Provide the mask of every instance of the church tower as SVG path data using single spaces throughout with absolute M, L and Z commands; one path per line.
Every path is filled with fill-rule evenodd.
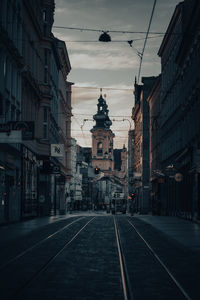
M 107 175 L 111 174 L 114 168 L 113 147 L 113 139 L 115 135 L 114 134 L 110 128 L 112 124 L 112 123 L 108 115 L 109 110 L 105 99 L 100 95 L 97 106 L 97 112 L 93 117 L 96 123 L 91 130 L 92 136 L 92 165 L 94 168 L 96 167 L 103 171 L 105 175 Z

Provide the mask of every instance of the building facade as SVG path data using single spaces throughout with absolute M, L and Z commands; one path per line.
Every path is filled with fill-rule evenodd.
M 21 163 L 21 145 L 13 139 L 13 135 L 18 133 L 11 132 L 11 128 L 14 128 L 17 122 L 21 120 L 22 106 L 22 89 L 21 85 L 23 65 L 22 58 L 22 1 L 5 1 L 0 1 L 0 182 L 0 223 L 16 221 L 20 219 L 22 206 L 21 205 L 21 172 L 22 168 Z M 14 122 L 11 124 L 8 122 Z
M 71 83 L 64 83 L 66 77 L 70 70 L 70 65 L 66 48 L 63 43 L 55 38 L 52 33 L 52 28 L 54 17 L 55 4 L 53 0 L 33 1 L 26 1 L 20 0 L 14 1 L 10 0 L 0 2 L 0 66 L 1 70 L 0 97 L 0 176 L 3 183 L 0 192 L 0 222 L 12 222 L 20 219 L 51 214 L 52 205 L 55 213 L 58 205 L 54 201 L 57 191 L 55 178 L 62 175 L 61 166 L 63 166 L 59 157 L 51 154 L 51 144 L 58 145 L 63 144 L 67 152 L 69 152 L 67 144 L 63 142 L 63 137 L 60 133 L 63 122 L 60 121 L 59 110 L 65 110 L 61 105 L 62 95 L 67 106 L 68 116 L 65 124 L 67 128 L 65 134 L 70 139 L 71 97 Z M 66 160 L 69 166 L 70 155 Z M 70 172 L 68 168 L 64 172 Z
M 70 193 L 69 201 L 67 205 L 70 210 L 77 210 L 82 209 L 83 204 L 82 199 L 82 177 L 83 177 L 81 173 L 81 164 L 78 159 L 78 147 L 76 140 L 73 138 L 71 138 L 71 173 L 70 188 L 69 195 Z
M 196 1 L 190 0 L 186 0 L 177 5 L 158 53 L 161 58 L 162 72 L 161 97 L 161 150 L 162 154 L 161 161 L 161 168 L 168 171 L 170 166 L 173 172 L 170 176 L 166 176 L 165 184 L 163 185 L 161 210 L 164 214 L 177 215 L 191 219 L 199 217 L 200 196 L 199 191 L 199 130 L 200 126 L 199 119 L 199 63 L 199 19 L 200 5 Z M 176 174 L 180 174 L 178 181 L 174 180 L 178 177 L 172 177 Z
M 155 83 L 148 97 L 149 107 L 149 150 L 150 158 L 149 156 L 150 178 L 150 210 L 152 214 L 156 214 L 161 215 L 161 186 L 164 182 L 164 174 L 161 169 L 160 160 L 161 162 L 160 155 L 161 157 L 160 144 L 160 125 L 161 117 L 160 119 L 161 109 L 161 105 L 160 101 L 161 97 L 160 92 L 161 94 L 161 75 L 156 78 Z
M 148 96 L 155 81 L 155 77 L 142 77 L 142 81 L 143 85 L 138 85 L 135 81 L 135 105 L 132 111 L 132 118 L 135 124 L 134 139 L 134 155 L 133 159 L 134 179 L 134 185 L 136 196 L 136 211 L 145 214 L 149 212 L 150 206 L 150 200 L 149 196 L 150 194 L 149 171 L 149 104 L 147 100 Z
M 128 195 L 131 195 L 135 190 L 133 185 L 134 181 L 134 170 L 133 166 L 134 156 L 134 138 L 135 134 L 134 130 L 129 130 L 128 135 Z

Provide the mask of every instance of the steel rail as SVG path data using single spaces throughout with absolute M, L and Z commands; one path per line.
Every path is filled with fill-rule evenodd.
M 66 247 L 70 245 L 75 238 L 82 232 L 89 223 L 95 219 L 95 217 L 94 217 L 88 221 L 71 239 L 70 241 L 66 242 L 64 246 L 54 255 L 49 259 L 48 260 L 35 274 L 20 287 L 16 292 L 11 295 L 10 299 L 17 299 L 14 297 L 18 297 L 29 284 L 39 276 L 42 272 L 46 270 L 51 263 L 55 261 L 55 260 L 63 251 Z
M 113 217 L 115 230 L 117 246 L 118 250 L 118 254 L 119 258 L 121 275 L 123 292 L 124 296 L 124 300 L 133 300 L 133 297 L 132 292 L 130 286 L 129 278 L 127 269 L 124 254 L 123 256 L 123 251 L 120 238 L 120 234 L 118 229 L 117 224 L 115 217 Z
M 178 288 L 184 297 L 188 300 L 192 300 L 192 299 L 184 289 L 167 267 L 162 261 L 156 253 L 149 244 L 139 232 L 134 225 L 128 220 L 127 220 L 128 222 L 133 228 L 138 235 L 143 241 L 153 255 L 164 269 L 175 284 Z
M 29 252 L 46 241 L 47 240 L 51 238 L 60 232 L 64 230 L 73 224 L 81 220 L 82 219 L 86 218 L 84 217 L 80 217 L 82 218 L 77 219 L 58 230 L 52 234 L 51 234 L 45 238 L 41 240 L 32 246 L 23 251 L 14 257 L 9 260 L 5 263 L 0 266 L 0 270 L 4 269 L 6 267 L 10 264 L 14 262 L 18 259 L 22 257 Z

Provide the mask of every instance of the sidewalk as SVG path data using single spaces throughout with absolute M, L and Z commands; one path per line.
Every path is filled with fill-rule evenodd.
M 21 237 L 31 233 L 36 230 L 39 230 L 49 224 L 52 224 L 70 217 L 72 216 L 67 214 L 68 215 L 61 215 L 51 216 L 41 217 L 29 220 L 22 221 L 15 223 L 8 224 L 4 224 L 0 226 L 0 238 L 2 243 L 5 241 L 11 240 L 15 238 Z
M 134 217 L 139 219 L 145 222 L 150 224 L 153 227 L 161 231 L 172 238 L 176 240 L 183 245 L 195 251 L 200 251 L 200 224 L 193 223 L 193 222 L 176 217 L 164 216 L 139 215 L 134 215 Z
M 49 224 L 51 224 L 71 218 L 78 217 L 89 217 L 93 216 L 106 215 L 106 213 L 102 214 L 101 212 L 87 211 L 83 212 L 77 211 L 72 211 L 71 213 L 67 213 L 64 215 L 60 215 L 40 217 L 29 220 L 22 221 L 15 223 L 8 224 L 4 224 L 0 226 L 0 238 L 2 243 L 5 240 L 11 240 L 11 239 L 26 235 L 26 234 L 30 234 L 35 230 L 40 230 L 40 228 L 44 227 Z

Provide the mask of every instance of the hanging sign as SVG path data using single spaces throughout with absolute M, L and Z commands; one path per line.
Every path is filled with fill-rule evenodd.
M 51 156 L 56 157 L 63 157 L 64 155 L 64 144 L 51 144 Z

